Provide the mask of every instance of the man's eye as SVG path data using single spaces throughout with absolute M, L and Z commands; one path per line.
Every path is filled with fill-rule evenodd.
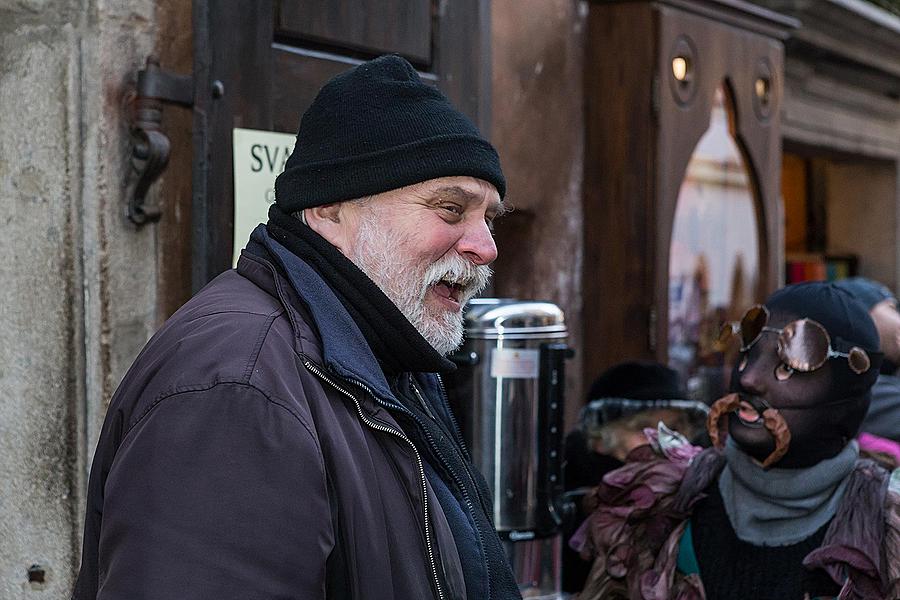
M 451 213 L 451 214 L 459 216 L 463 213 L 463 209 L 459 205 L 453 204 L 442 205 L 442 208 L 444 210 Z

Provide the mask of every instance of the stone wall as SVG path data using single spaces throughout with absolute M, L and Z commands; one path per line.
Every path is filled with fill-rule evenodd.
M 0 244 L 0 382 L 0 598 L 67 598 L 78 563 L 86 472 L 109 396 L 130 362 L 156 326 L 156 234 L 153 226 L 138 231 L 125 220 L 123 204 L 130 182 L 128 128 L 122 101 L 129 79 L 153 47 L 157 6 L 150 0 L 107 2 L 95 0 L 12 0 L 0 6 L 0 217 L 3 233 Z

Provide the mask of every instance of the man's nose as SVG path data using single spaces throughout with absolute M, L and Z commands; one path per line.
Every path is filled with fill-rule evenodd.
M 492 263 L 497 257 L 498 253 L 492 233 L 487 223 L 482 221 L 473 224 L 467 228 L 464 234 L 457 243 L 457 252 L 462 256 L 470 260 L 477 265 L 486 265 Z

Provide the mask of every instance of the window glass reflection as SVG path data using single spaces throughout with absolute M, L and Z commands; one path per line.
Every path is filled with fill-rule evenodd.
M 698 143 L 690 160 L 678 196 L 670 252 L 669 277 L 669 320 L 668 335 L 670 364 L 681 373 L 692 396 L 710 403 L 723 393 L 727 384 L 726 358 L 715 343 L 720 324 L 725 321 L 737 319 L 746 307 L 754 302 L 759 276 L 759 232 L 751 179 L 741 154 L 730 132 L 729 117 L 731 109 L 720 87 L 716 93 L 709 128 Z

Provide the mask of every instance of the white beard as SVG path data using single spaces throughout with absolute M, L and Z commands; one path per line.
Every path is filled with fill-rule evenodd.
M 446 356 L 459 347 L 463 340 L 464 327 L 462 310 L 450 311 L 437 307 L 429 307 L 424 300 L 428 290 L 443 279 L 462 284 L 458 299 L 460 307 L 486 287 L 492 271 L 487 265 L 476 265 L 453 252 L 429 265 L 422 264 L 418 257 L 405 255 L 407 240 L 399 233 L 379 223 L 376 215 L 372 214 L 362 221 L 355 243 L 353 255 L 349 257 L 385 294 L 432 347 L 442 356 Z

